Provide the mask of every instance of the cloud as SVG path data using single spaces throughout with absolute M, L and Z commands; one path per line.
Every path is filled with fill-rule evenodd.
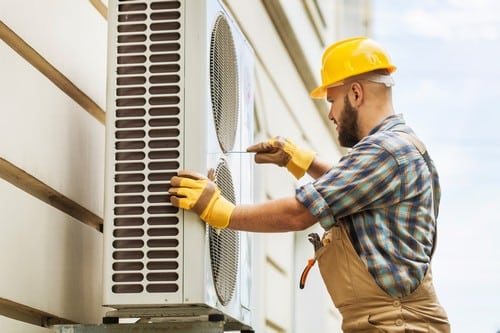
M 410 33 L 417 36 L 449 42 L 472 41 L 495 41 L 500 39 L 500 33 L 499 29 L 500 25 L 500 1 L 494 0 L 477 0 L 473 1 L 465 0 L 455 0 L 439 1 L 436 0 L 432 1 L 410 1 L 406 2 L 404 8 L 395 6 L 390 13 L 385 14 L 383 18 L 398 22 L 398 26 L 406 26 Z

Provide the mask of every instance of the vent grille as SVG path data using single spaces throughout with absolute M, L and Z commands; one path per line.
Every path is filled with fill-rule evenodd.
M 180 136 L 181 116 L 181 52 L 181 1 L 133 1 L 119 0 L 118 5 L 116 50 L 116 90 L 115 111 L 115 123 L 106 125 L 114 130 L 114 206 L 112 254 L 112 293 L 176 293 L 179 289 L 179 244 L 180 222 L 178 209 L 171 205 L 167 194 L 169 179 L 178 172 L 181 146 Z
M 216 19 L 211 37 L 210 58 L 210 81 L 212 106 L 217 136 L 221 148 L 224 152 L 228 152 L 232 150 L 234 145 L 238 124 L 239 112 L 235 112 L 239 109 L 239 93 L 237 60 L 235 47 L 230 27 L 225 17 L 221 15 Z
M 216 293 L 222 305 L 226 305 L 232 299 L 237 281 L 237 276 L 239 261 L 239 232 L 227 229 L 217 229 L 210 227 L 209 232 L 210 255 L 211 261 L 212 272 Z M 221 159 L 215 171 L 216 182 L 221 191 L 222 196 L 232 203 L 236 203 L 234 188 L 231 172 L 225 160 Z

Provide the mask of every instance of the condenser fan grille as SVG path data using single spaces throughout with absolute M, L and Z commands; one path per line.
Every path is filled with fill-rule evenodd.
M 210 57 L 210 76 L 211 98 L 217 136 L 221 149 L 225 152 L 231 151 L 234 145 L 238 123 L 239 113 L 239 98 L 238 75 L 236 52 L 231 30 L 226 18 L 220 15 L 216 20 L 211 36 Z
M 171 205 L 167 194 L 168 182 L 179 168 L 181 115 L 180 96 L 183 83 L 181 79 L 181 6 L 181 1 L 130 1 L 120 0 L 118 6 L 116 41 L 116 74 L 115 109 L 107 112 L 115 112 L 115 122 L 107 125 L 113 133 L 115 159 L 114 164 L 113 220 L 112 265 L 112 293 L 176 293 L 179 289 L 179 210 Z
M 236 286 L 239 261 L 239 233 L 233 230 L 223 229 L 220 230 L 209 227 L 210 253 L 212 271 L 216 292 L 221 304 L 226 305 L 232 298 Z M 231 202 L 236 203 L 234 188 L 231 173 L 225 160 L 221 160 L 218 165 L 215 172 L 216 182 L 221 191 L 222 196 Z

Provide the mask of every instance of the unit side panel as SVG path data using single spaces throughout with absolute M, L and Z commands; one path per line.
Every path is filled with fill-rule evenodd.
M 217 1 L 185 1 L 185 23 L 184 38 L 185 56 L 185 90 L 184 111 L 185 129 L 184 133 L 185 143 L 185 149 L 184 168 L 206 176 L 210 167 L 216 166 L 206 157 L 219 150 L 215 135 L 213 121 L 209 115 L 209 92 L 208 88 L 210 83 L 208 74 L 209 52 L 209 24 L 210 16 L 207 12 L 207 7 Z M 184 287 L 185 303 L 203 303 L 215 307 L 215 301 L 212 293 L 213 285 L 208 267 L 209 263 L 206 225 L 195 213 L 184 211 L 184 238 L 185 264 Z

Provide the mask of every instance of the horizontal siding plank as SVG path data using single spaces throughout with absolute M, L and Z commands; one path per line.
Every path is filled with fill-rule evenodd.
M 48 1 L 26 0 L 18 1 L 0 1 L 1 20 L 22 39 L 103 109 L 105 108 L 106 71 L 107 23 L 89 1 L 74 1 L 56 0 Z
M 103 221 L 100 217 L 74 202 L 27 173 L 25 171 L 18 168 L 0 157 L 0 177 L 17 187 L 31 194 L 37 198 L 66 213 L 84 223 L 100 231 Z
M 103 313 L 101 296 L 102 266 L 102 234 L 81 223 L 75 223 L 72 218 L 37 199 L 7 182 L 0 180 L 0 199 L 2 206 L 0 213 L 0 243 L 5 250 L 0 253 L 0 267 L 2 267 L 2 282 L 0 286 L 0 298 L 64 319 L 81 323 L 99 323 Z
M 290 279 L 272 265 L 266 265 L 265 272 L 265 290 L 266 288 L 265 297 L 262 304 L 265 308 L 265 318 L 274 323 L 275 327 L 279 327 L 288 332 L 293 326 L 291 313 L 292 307 L 292 296 Z
M 0 72 L 4 75 L 0 76 L 0 113 L 3 120 L 0 124 L 0 157 L 51 187 L 55 190 L 99 216 L 103 215 L 104 161 L 104 142 L 105 128 L 86 113 L 76 103 L 20 57 L 4 43 L 0 43 Z
M 74 324 L 74 322 L 67 320 L 63 318 L 59 318 L 51 314 L 46 313 L 42 311 L 32 308 L 22 304 L 17 303 L 7 299 L 0 298 L 0 316 L 3 316 L 30 324 L 45 327 L 49 327 L 53 325 L 64 324 Z
M 294 233 L 274 233 L 270 234 L 263 235 L 265 238 L 265 242 L 266 254 L 269 260 L 277 266 L 278 266 L 278 269 L 282 271 L 289 277 L 293 276 L 294 269 L 293 265 L 294 237 Z
M 104 124 L 105 122 L 105 113 L 97 104 L 86 95 L 66 77 L 47 61 L 37 52 L 32 48 L 21 38 L 7 26 L 2 22 L 0 22 L 0 38 L 15 51 L 27 61 L 36 68 L 57 86 L 99 121 Z
M 90 2 L 101 15 L 104 19 L 107 19 L 107 6 L 100 0 L 89 0 Z
M 55 332 L 51 329 L 41 327 L 29 324 L 6 317 L 0 315 L 0 323 L 1 331 L 7 333 L 52 333 Z

